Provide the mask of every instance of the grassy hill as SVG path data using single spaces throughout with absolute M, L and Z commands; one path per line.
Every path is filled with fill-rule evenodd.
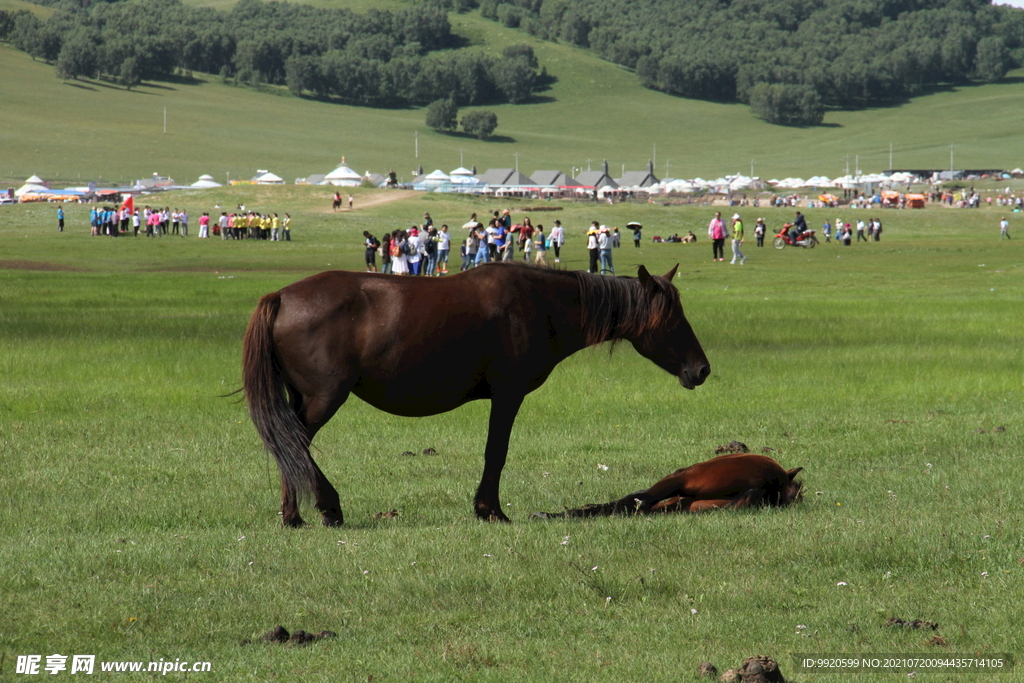
M 251 176 L 259 168 L 268 168 L 288 179 L 331 170 L 343 155 L 355 170 L 394 171 L 407 180 L 415 167 L 451 169 L 461 163 L 485 168 L 519 166 L 522 171 L 595 167 L 607 158 L 613 172 L 641 169 L 656 154 L 657 174 L 687 177 L 751 171 L 762 177 L 841 175 L 858 161 L 865 173 L 888 168 L 890 143 L 894 167 L 949 167 L 951 144 L 956 168 L 1024 166 L 1019 143 L 1024 140 L 1024 120 L 1015 114 L 1024 106 L 1023 70 L 998 83 L 936 92 L 898 107 L 827 113 L 824 125 L 811 129 L 780 128 L 755 119 L 747 107 L 681 99 L 640 88 L 633 74 L 570 46 L 539 41 L 471 14 L 451 15 L 455 31 L 478 49 L 496 51 L 513 42 L 529 42 L 557 82 L 529 105 L 491 107 L 499 117 L 498 140 L 487 142 L 435 133 L 425 127 L 422 109 L 381 110 L 302 100 L 275 88 L 270 94 L 224 85 L 214 76 L 173 83 L 150 83 L 130 92 L 103 82 L 59 82 L 51 67 L 5 46 L 0 48 L 0 97 L 4 103 L 0 126 L 0 182 L 14 184 L 34 173 L 55 181 L 97 180 L 126 181 L 158 172 L 189 183 L 205 172 L 220 180 Z

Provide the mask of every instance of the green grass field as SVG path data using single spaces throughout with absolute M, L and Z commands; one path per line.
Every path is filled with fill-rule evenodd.
M 704 659 L 723 670 L 758 652 L 777 659 L 789 681 L 849 681 L 849 674 L 794 674 L 792 653 L 1014 654 L 1024 652 L 1016 608 L 1024 596 L 1024 544 L 1017 460 L 1024 442 L 1023 221 L 1011 214 L 1011 242 L 999 242 L 997 209 L 885 212 L 882 242 L 784 251 L 746 245 L 746 266 L 712 263 L 704 230 L 712 207 L 565 205 L 559 213 L 534 212 L 535 223 L 559 218 L 571 228 L 564 266 L 585 267 L 582 227 L 594 218 L 614 226 L 640 219 L 647 237 L 640 250 L 627 243 L 614 254 L 619 272 L 630 275 L 641 262 L 659 273 L 680 262 L 676 284 L 714 370 L 707 383 L 691 393 L 626 345 L 573 355 L 523 405 L 514 433 L 502 491 L 513 525 L 490 525 L 473 518 L 470 502 L 481 468 L 488 404 L 478 403 L 429 419 L 393 418 L 353 398 L 316 438 L 314 456 L 341 493 L 346 527 L 281 530 L 277 478 L 237 397 L 241 335 L 258 296 L 327 268 L 362 269 L 361 233 L 407 226 L 428 210 L 438 223 L 461 225 L 471 212 L 499 208 L 491 201 L 423 196 L 369 206 L 383 195 L 359 190 L 355 212 L 329 213 L 320 189 L 285 187 L 170 194 L 163 201 L 198 212 L 242 204 L 294 216 L 293 243 L 89 238 L 86 207 L 68 207 L 68 231 L 58 235 L 53 205 L 0 207 L 0 497 L 0 567 L 0 676 L 13 680 L 18 655 L 94 654 L 98 661 L 210 661 L 204 681 L 581 681 L 689 680 Z M 733 438 L 772 453 L 785 467 L 805 467 L 806 500 L 794 509 L 686 516 L 537 522 L 528 513 L 611 500 L 700 459 Z M 304 648 L 256 644 L 238 646 L 277 625 L 339 635 Z M 936 621 L 945 645 L 927 644 L 936 633 L 883 627 L 890 617 Z M 702 237 L 696 246 L 650 244 L 650 236 L 690 230 Z M 860 212 L 807 210 L 811 225 Z M 789 211 L 760 209 L 773 227 L 789 217 Z M 962 673 L 919 673 L 925 680 L 960 681 Z M 1024 680 L 1019 671 L 969 680 Z M 401 456 L 431 446 L 437 456 Z M 905 680 L 905 674 L 878 674 L 873 680 Z M 371 517 L 395 508 L 395 520 Z
M 1024 103 L 1020 70 L 998 84 L 964 87 L 920 97 L 902 106 L 870 110 L 828 112 L 824 125 L 809 130 L 772 126 L 752 117 L 747 107 L 681 99 L 641 88 L 633 74 L 570 46 L 541 41 L 483 19 L 475 12 L 451 17 L 455 30 L 477 49 L 497 52 L 513 42 L 529 42 L 557 82 L 530 104 L 489 107 L 499 116 L 498 140 L 487 142 L 435 133 L 425 127 L 423 109 L 378 110 L 295 99 L 281 87 L 268 94 L 220 84 L 219 78 L 199 75 L 195 82 L 145 84 L 130 92 L 104 82 L 59 82 L 51 67 L 5 46 L 0 48 L 0 93 L 5 107 L 0 122 L 0 182 L 16 185 L 33 173 L 60 184 L 83 181 L 127 182 L 157 172 L 187 183 L 208 172 L 219 181 L 252 177 L 257 169 L 270 169 L 287 180 L 332 170 L 342 157 L 358 172 L 394 170 L 407 181 L 415 168 L 452 170 L 461 163 L 480 169 L 516 166 L 527 174 L 546 169 L 597 169 L 606 158 L 616 178 L 622 169 L 639 171 L 653 158 L 659 177 L 716 177 L 722 174 L 752 172 L 763 178 L 841 176 L 859 166 L 864 173 L 888 169 L 892 144 L 892 165 L 897 168 L 950 168 L 950 144 L 955 168 L 1014 168 L 1022 165 L 1018 143 L 1024 140 L 1024 121 L 1017 115 Z

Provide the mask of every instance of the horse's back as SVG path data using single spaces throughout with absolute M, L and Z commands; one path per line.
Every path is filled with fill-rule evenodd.
M 321 391 L 317 385 L 343 375 L 340 383 L 377 408 L 403 415 L 424 415 L 447 411 L 469 400 L 491 397 L 496 385 L 517 386 L 528 392 L 540 384 L 558 360 L 550 351 L 551 342 L 546 321 L 551 319 L 550 302 L 537 294 L 544 277 L 532 269 L 491 266 L 444 278 L 397 277 L 383 274 L 330 271 L 309 277 L 279 290 L 281 305 L 274 332 L 275 343 L 287 373 L 311 392 Z

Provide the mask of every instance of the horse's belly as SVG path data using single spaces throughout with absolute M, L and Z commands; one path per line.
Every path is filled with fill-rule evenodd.
M 435 379 L 402 381 L 378 382 L 372 379 L 363 378 L 352 390 L 355 395 L 377 409 L 393 414 L 408 417 L 420 417 L 434 415 L 450 411 L 470 401 L 489 397 L 489 391 L 485 383 L 454 383 L 440 371 Z

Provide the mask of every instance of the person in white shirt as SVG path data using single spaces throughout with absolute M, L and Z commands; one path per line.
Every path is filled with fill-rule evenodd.
M 549 236 L 550 242 L 555 255 L 554 262 L 559 264 L 560 260 L 560 250 L 565 240 L 564 228 L 562 226 L 559 220 L 555 220 Z
M 448 274 L 448 262 L 451 244 L 451 238 L 447 224 L 443 224 L 440 231 L 437 236 L 437 269 L 439 274 Z

